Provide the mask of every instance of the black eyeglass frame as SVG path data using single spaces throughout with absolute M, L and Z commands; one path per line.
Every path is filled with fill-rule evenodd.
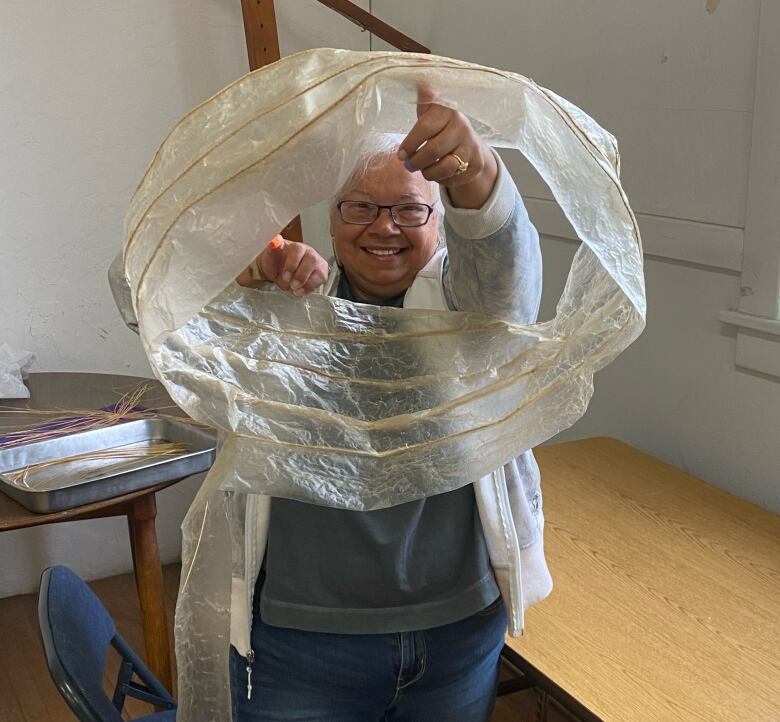
M 400 227 L 421 227 L 427 224 L 436 207 L 423 203 L 417 202 L 409 202 L 390 205 L 384 205 L 376 204 L 364 201 L 357 201 L 341 200 L 336 205 L 340 216 L 343 222 L 352 225 L 370 225 L 376 221 L 382 209 L 388 209 L 392 220 L 394 224 Z M 422 223 L 416 224 L 409 224 L 399 223 L 395 216 L 393 209 L 398 207 L 410 205 L 421 206 L 427 208 L 428 212 L 426 219 Z M 372 220 L 361 223 L 362 222 L 349 221 L 344 218 L 342 211 L 342 205 L 346 203 L 357 203 L 369 206 L 373 206 L 376 210 L 376 214 Z

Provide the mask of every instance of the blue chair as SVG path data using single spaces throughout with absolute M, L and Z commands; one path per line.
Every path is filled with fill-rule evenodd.
M 117 632 L 112 619 L 102 603 L 81 578 L 65 566 L 54 566 L 45 570 L 42 575 L 38 601 L 38 620 L 49 671 L 54 683 L 71 709 L 81 722 L 123 722 L 121 711 L 127 695 L 150 703 L 165 710 L 136 719 L 136 722 L 175 722 L 177 703 Z M 103 689 L 103 674 L 109 644 L 115 648 L 123 659 L 112 700 Z M 140 682 L 133 680 L 134 674 Z

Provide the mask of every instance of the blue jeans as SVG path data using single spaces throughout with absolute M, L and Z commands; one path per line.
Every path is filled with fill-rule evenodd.
M 252 673 L 252 697 L 248 700 L 246 660 L 231 647 L 231 680 L 234 722 L 306 721 L 331 722 L 488 722 L 493 709 L 498 679 L 498 664 L 507 625 L 506 611 L 500 597 L 497 601 L 478 613 L 458 622 L 422 631 L 391 634 L 351 635 L 308 632 L 266 625 L 256 613 L 252 630 L 252 645 L 255 655 Z

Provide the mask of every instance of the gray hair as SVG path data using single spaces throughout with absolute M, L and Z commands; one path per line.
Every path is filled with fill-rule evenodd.
M 405 136 L 400 134 L 374 132 L 370 134 L 362 147 L 351 172 L 345 181 L 331 199 L 331 206 L 335 205 L 347 191 L 351 189 L 370 171 L 383 165 L 389 157 L 395 156 Z M 433 205 L 439 214 L 440 220 L 443 216 L 444 210 L 440 197 L 439 184 L 433 181 L 428 181 L 433 199 Z M 443 239 L 443 229 L 440 227 L 440 235 Z

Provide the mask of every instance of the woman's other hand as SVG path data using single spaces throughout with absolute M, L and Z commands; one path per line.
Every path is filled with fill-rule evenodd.
M 257 266 L 263 280 L 274 283 L 282 290 L 290 291 L 297 296 L 303 296 L 314 291 L 328 279 L 329 265 L 316 250 L 306 244 L 287 240 L 278 235 L 270 241 L 257 258 Z
M 497 161 L 490 147 L 477 135 L 468 119 L 462 113 L 435 103 L 433 94 L 428 89 L 421 89 L 418 94 L 417 121 L 399 148 L 398 156 L 411 172 L 420 171 L 427 180 L 434 181 L 447 188 L 451 202 L 457 207 L 475 209 L 481 208 L 490 196 L 498 174 Z

